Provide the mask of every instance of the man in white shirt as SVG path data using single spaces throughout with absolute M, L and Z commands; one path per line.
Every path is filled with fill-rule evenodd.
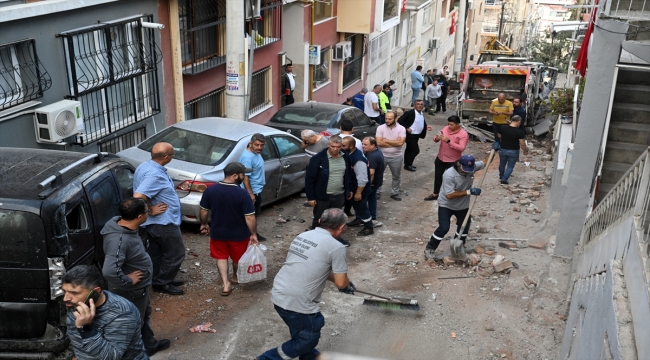
M 420 152 L 418 143 L 419 139 L 425 138 L 427 129 L 431 132 L 432 128 L 426 124 L 423 111 L 424 107 L 424 102 L 420 98 L 414 102 L 414 108 L 406 112 L 400 117 L 398 121 L 406 130 L 406 147 L 404 153 L 404 169 L 412 172 L 416 171 L 416 167 L 413 164 L 415 158 Z
M 283 88 L 284 106 L 292 104 L 296 101 L 294 101 L 293 93 L 296 84 L 295 83 L 294 75 L 292 71 L 292 64 L 285 64 L 285 73 L 283 77 L 282 83 Z
M 378 95 L 382 90 L 382 86 L 378 84 L 373 87 L 373 90 L 367 93 L 364 98 L 364 112 L 370 119 L 376 121 L 374 122 L 380 123 L 381 110 L 379 106 L 379 102 Z

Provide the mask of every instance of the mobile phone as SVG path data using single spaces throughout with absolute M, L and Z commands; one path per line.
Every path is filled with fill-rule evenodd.
M 88 295 L 84 302 L 86 305 L 90 307 L 90 299 L 93 299 L 94 302 L 96 306 L 96 304 L 99 299 L 101 295 L 93 289 L 92 289 Z

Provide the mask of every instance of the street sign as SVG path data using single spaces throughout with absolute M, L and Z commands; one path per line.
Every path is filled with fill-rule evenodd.
M 320 65 L 321 51 L 321 46 L 319 45 L 310 45 L 309 48 L 309 65 Z

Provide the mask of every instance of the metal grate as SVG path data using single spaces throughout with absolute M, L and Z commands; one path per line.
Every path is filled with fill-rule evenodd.
M 343 89 L 349 86 L 353 83 L 361 79 L 362 72 L 363 58 L 366 52 L 365 45 L 365 38 L 363 34 L 356 34 L 346 38 L 346 41 L 351 41 L 352 51 L 352 55 L 349 59 L 345 61 L 343 69 Z
M 271 87 L 271 73 L 272 75 L 271 67 L 267 67 L 265 68 L 253 73 L 250 91 L 250 106 L 249 108 L 251 116 L 263 110 L 271 104 L 271 98 L 272 94 Z
M 34 39 L 27 39 L 16 42 L 8 43 L 0 46 L 0 110 L 8 109 L 10 107 L 30 101 L 34 99 L 42 97 L 44 92 L 51 87 L 52 83 L 49 75 L 39 60 L 36 51 Z
M 197 74 L 225 63 L 226 57 L 226 0 L 179 0 L 179 15 L 181 38 L 183 74 Z
M 254 25 L 257 32 L 258 32 L 255 41 L 258 48 L 281 40 L 282 26 L 282 0 L 262 0 L 260 11 L 260 17 L 254 20 L 255 23 L 249 22 L 245 23 L 247 27 L 246 32 L 249 37 L 252 32 L 251 29 Z
M 147 126 L 143 125 L 140 127 L 120 135 L 109 139 L 103 139 L 98 142 L 99 151 L 102 152 L 117 153 L 121 151 L 137 145 L 146 139 L 146 127 Z
M 328 48 L 322 49 L 320 55 L 320 65 L 314 65 L 313 72 L 313 88 L 316 89 L 322 85 L 330 81 L 331 56 L 330 55 L 331 48 L 329 46 Z
M 222 87 L 201 97 L 193 100 L 185 104 L 185 119 L 188 120 L 206 117 L 225 117 L 225 87 Z
M 114 133 L 119 130 L 143 120 L 160 112 L 159 88 L 157 66 L 161 59 L 159 48 L 155 42 L 154 29 L 142 27 L 142 21 L 153 22 L 153 15 L 145 15 L 100 24 L 66 32 L 57 36 L 63 37 L 66 56 L 67 71 L 71 95 L 66 97 L 81 102 L 84 115 L 84 134 L 77 136 L 75 143 L 83 146 Z

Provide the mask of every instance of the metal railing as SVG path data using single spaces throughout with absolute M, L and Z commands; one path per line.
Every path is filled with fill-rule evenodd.
M 257 48 L 262 47 L 281 40 L 282 28 L 282 0 L 263 0 L 261 4 L 260 13 L 261 17 L 259 19 L 255 19 L 255 29 L 257 33 L 255 41 Z M 246 22 L 246 33 L 250 36 L 253 25 L 251 22 Z
M 142 126 L 122 134 L 109 139 L 103 139 L 98 142 L 99 151 L 101 152 L 116 153 L 134 146 L 140 143 L 146 139 L 146 125 L 142 125 Z
M 610 16 L 628 19 L 650 19 L 650 3 L 646 0 L 606 0 L 604 6 L 603 13 Z
M 587 218 L 582 232 L 580 242 L 582 246 L 587 244 L 596 238 L 607 229 L 630 216 L 639 217 L 638 226 L 637 230 L 641 230 L 647 239 L 646 218 L 648 214 L 648 204 L 650 200 L 650 147 L 636 161 L 625 174 L 602 200 Z
M 486 6 L 502 6 L 500 5 L 504 2 L 501 0 L 486 0 L 485 3 Z
M 179 20 L 180 24 L 183 71 L 184 74 L 196 74 L 226 63 L 226 7 L 225 0 L 179 0 Z
M 271 67 L 267 67 L 265 68 L 253 73 L 250 91 L 250 105 L 249 109 L 252 116 L 263 110 L 269 105 L 271 104 L 271 94 L 272 96 L 271 87 Z
M 189 102 L 185 104 L 184 108 L 185 110 L 185 119 L 188 120 L 205 117 L 225 117 L 225 87 L 222 87 Z
M 346 38 L 346 41 L 351 41 L 352 49 L 352 56 L 344 62 L 343 69 L 343 82 L 342 86 L 344 89 L 361 78 L 362 72 L 363 58 L 366 53 L 365 41 L 364 34 L 356 34 Z
M 44 92 L 50 88 L 52 84 L 51 77 L 41 63 L 38 58 L 34 39 L 28 39 L 0 45 L 0 110 L 4 110 L 16 105 L 21 104 L 42 97 Z
M 487 33 L 498 33 L 498 25 L 482 25 L 482 32 Z

